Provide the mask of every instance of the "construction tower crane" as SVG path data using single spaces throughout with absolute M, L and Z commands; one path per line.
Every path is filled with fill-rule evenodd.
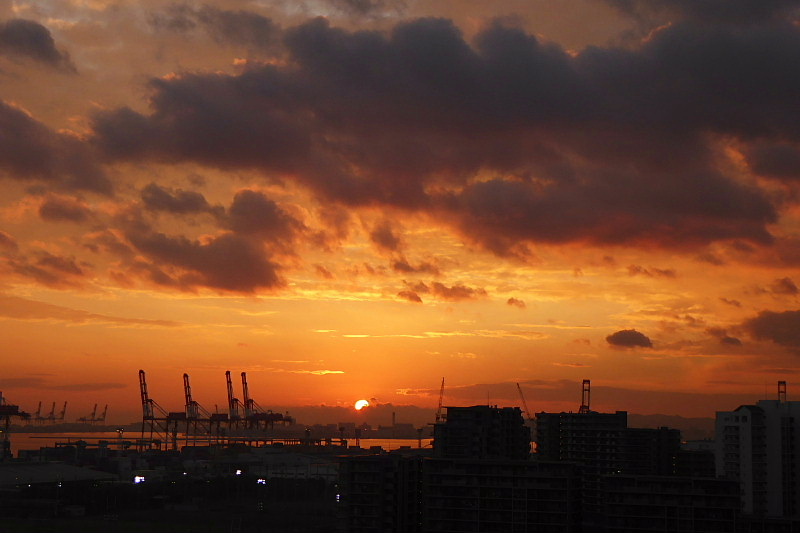
M 443 410 L 443 398 L 444 392 L 445 378 L 443 377 L 441 381 L 440 394 L 439 392 L 438 406 L 435 419 L 436 423 L 439 423 L 443 421 L 442 408 Z
M 519 383 L 516 383 L 522 403 L 524 408 L 524 412 L 528 421 L 532 421 L 532 418 L 530 413 L 522 390 Z

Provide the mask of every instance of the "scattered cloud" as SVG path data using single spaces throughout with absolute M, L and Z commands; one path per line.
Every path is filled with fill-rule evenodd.
M 507 300 L 507 305 L 515 307 L 522 309 L 526 309 L 526 305 L 523 300 L 512 297 Z
M 606 341 L 611 345 L 615 347 L 626 348 L 632 348 L 636 347 L 651 348 L 653 347 L 652 341 L 645 335 L 633 329 L 628 330 L 620 330 L 606 337 Z

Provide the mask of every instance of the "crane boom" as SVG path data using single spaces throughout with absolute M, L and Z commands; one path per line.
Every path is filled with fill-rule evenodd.
M 240 419 L 239 406 L 239 400 L 235 398 L 234 393 L 231 375 L 231 371 L 225 371 L 226 379 L 228 402 L 229 416 L 231 420 L 236 420 Z
M 532 420 L 523 392 L 519 383 L 516 383 L 519 393 L 524 409 L 525 414 L 528 421 Z
M 250 397 L 249 392 L 246 374 L 246 371 L 241 373 L 243 391 L 244 401 L 245 418 L 249 418 L 253 414 L 254 410 L 253 401 Z
M 194 401 L 192 397 L 190 381 L 188 373 L 184 373 L 183 376 L 185 403 L 186 415 L 188 419 L 194 419 L 198 418 L 198 404 Z
M 436 413 L 436 423 L 442 422 L 442 415 L 443 401 L 444 389 L 445 379 L 443 376 L 441 383 L 440 391 L 439 395 L 438 406 Z
M 154 417 L 153 401 L 149 397 L 147 389 L 145 370 L 139 370 L 140 391 L 143 413 L 143 419 L 148 420 L 152 420 Z

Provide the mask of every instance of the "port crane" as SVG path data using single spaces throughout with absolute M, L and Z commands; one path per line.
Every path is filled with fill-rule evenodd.
M 0 423 L 2 426 L 2 435 L 0 438 L 0 461 L 6 460 L 11 458 L 10 426 L 11 418 L 16 417 L 27 421 L 31 416 L 28 412 L 21 411 L 18 405 L 8 404 L 0 391 Z

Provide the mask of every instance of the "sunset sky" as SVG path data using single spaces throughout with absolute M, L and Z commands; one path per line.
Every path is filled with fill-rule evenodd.
M 182 410 L 182 373 L 190 373 L 195 399 L 210 410 L 225 403 L 224 370 L 248 373 L 252 395 L 263 407 L 350 406 L 357 400 L 435 408 L 444 376 L 446 405 L 519 405 L 518 382 L 532 411 L 578 409 L 581 379 L 592 379 L 592 408 L 703 417 L 775 394 L 777 380 L 787 380 L 789 399 L 800 398 L 800 2 L 787 0 L 212 0 L 206 4 L 160 0 L 15 0 L 0 5 L 0 388 L 8 400 L 32 412 L 38 403 L 70 401 L 67 419 L 88 415 L 94 403 L 109 404 L 110 419 L 130 422 L 140 415 L 137 370 L 146 370 L 151 396 L 167 410 Z

